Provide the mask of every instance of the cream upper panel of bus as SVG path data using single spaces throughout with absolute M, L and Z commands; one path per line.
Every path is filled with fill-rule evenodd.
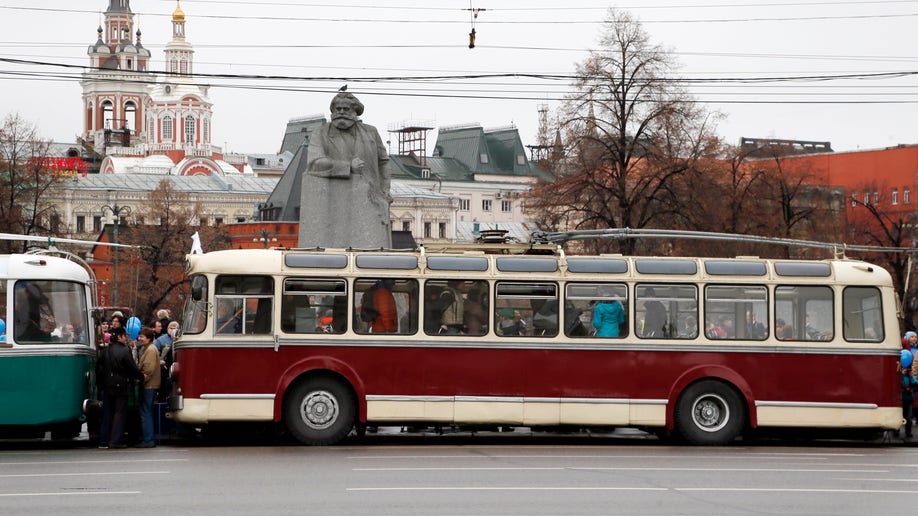
M 778 260 L 751 258 L 626 257 L 615 255 L 586 256 L 576 255 L 539 256 L 466 254 L 425 254 L 418 252 L 352 252 L 340 250 L 321 251 L 261 249 L 219 251 L 202 254 L 188 255 L 188 272 L 218 272 L 226 274 L 269 274 L 286 272 L 349 273 L 373 270 L 400 273 L 441 271 L 445 274 L 515 276 L 552 275 L 567 279 L 605 278 L 626 279 L 711 280 L 737 281 L 741 277 L 755 282 L 802 283 L 822 283 L 829 281 L 850 285 L 892 286 L 891 275 L 881 267 L 857 260 Z
M 21 254 L 0 255 L 0 278 L 27 279 L 55 279 L 85 283 L 89 281 L 89 274 L 83 267 L 70 260 L 53 256 Z

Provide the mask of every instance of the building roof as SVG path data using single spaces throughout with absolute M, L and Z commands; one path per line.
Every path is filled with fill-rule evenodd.
M 429 169 L 431 180 L 437 179 L 453 181 L 474 181 L 474 175 L 462 162 L 455 158 L 443 157 L 426 157 L 426 166 L 420 165 L 415 155 L 390 155 L 390 161 L 392 177 L 419 179 L 429 179 L 421 172 L 425 168 Z
M 305 146 L 308 142 L 308 136 L 314 129 L 328 123 L 324 115 L 320 114 L 290 119 L 287 124 L 280 152 L 288 152 L 292 155 L 295 155 L 301 146 Z
M 439 130 L 434 154 L 440 157 L 454 158 L 459 161 L 475 174 L 483 174 L 521 176 L 533 176 L 533 170 L 529 165 L 517 128 L 513 126 L 486 130 L 478 125 L 466 125 L 464 126 L 446 127 Z
M 147 174 L 126 174 L 122 175 L 108 174 L 90 174 L 85 177 L 77 176 L 70 179 L 65 183 L 67 189 L 78 190 L 154 191 L 162 179 L 167 178 L 171 181 L 177 191 L 187 193 L 210 193 L 232 191 L 236 193 L 262 194 L 267 195 L 273 190 L 278 180 L 274 178 L 262 178 L 237 174 L 233 176 L 163 176 Z

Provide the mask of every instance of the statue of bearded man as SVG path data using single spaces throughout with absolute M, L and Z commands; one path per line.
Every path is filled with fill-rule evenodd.
M 391 203 L 389 171 L 386 166 L 388 155 L 376 127 L 362 123 L 358 118 L 364 111 L 364 105 L 351 93 L 341 92 L 334 97 L 331 103 L 331 122 L 311 132 L 307 152 L 307 162 L 302 181 L 299 235 L 298 247 L 349 248 L 392 248 L 389 208 Z

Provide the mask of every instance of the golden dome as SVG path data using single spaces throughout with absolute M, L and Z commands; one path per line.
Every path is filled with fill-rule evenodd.
M 172 16 L 173 18 L 173 22 L 185 22 L 185 14 L 181 9 L 179 0 L 177 0 L 177 6 Z

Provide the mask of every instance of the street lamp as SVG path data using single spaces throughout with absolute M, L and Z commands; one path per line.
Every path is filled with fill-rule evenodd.
M 113 245 L 118 243 L 119 226 L 122 214 L 129 217 L 132 209 L 128 206 L 118 206 L 116 203 L 112 205 L 103 205 L 101 209 L 103 217 L 109 210 L 114 218 Z M 114 246 L 113 250 L 114 256 L 114 266 L 112 292 L 112 306 L 118 306 L 117 300 L 118 278 L 118 247 Z

